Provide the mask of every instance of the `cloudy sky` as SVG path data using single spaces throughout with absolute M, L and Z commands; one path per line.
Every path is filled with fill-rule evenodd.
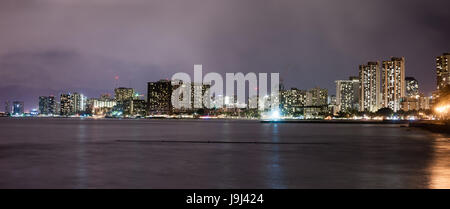
M 423 93 L 430 93 L 435 87 L 435 57 L 450 50 L 450 1 L 444 0 L 221 0 L 0 0 L 0 102 L 2 109 L 5 100 L 24 100 L 27 109 L 37 107 L 38 96 L 77 91 L 96 98 L 100 93 L 111 93 L 115 85 L 114 76 L 120 76 L 120 86 L 132 87 L 145 94 L 146 82 L 170 77 L 177 72 L 193 73 L 193 64 L 204 64 L 204 72 L 279 72 L 286 87 L 305 89 L 320 86 L 335 92 L 334 81 L 358 74 L 358 65 L 371 61 L 388 59 L 392 56 L 406 56 L 406 75 L 418 78 Z

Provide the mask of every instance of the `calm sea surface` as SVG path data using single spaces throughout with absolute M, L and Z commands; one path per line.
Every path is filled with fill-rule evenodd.
M 450 137 L 438 134 L 434 134 L 418 129 L 405 128 L 398 125 L 347 124 L 264 124 L 254 121 L 213 120 L 209 121 L 195 120 L 98 120 L 76 119 L 16 119 L 0 118 L 0 188 L 450 188 Z

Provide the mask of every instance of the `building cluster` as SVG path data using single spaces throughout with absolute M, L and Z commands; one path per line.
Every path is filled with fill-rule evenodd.
M 131 88 L 116 88 L 114 98 L 113 98 L 108 94 L 103 95 L 99 98 L 88 98 L 84 95 L 79 93 L 64 93 L 59 96 L 59 101 L 56 96 L 52 95 L 48 96 L 39 96 L 38 110 L 33 110 L 27 115 L 35 116 L 33 115 L 48 116 L 85 116 L 89 115 L 114 116 L 128 115 L 139 116 L 146 116 L 147 110 L 147 105 L 145 100 L 139 99 L 140 96 Z M 24 110 L 24 102 L 14 101 L 11 107 L 9 102 L 5 102 L 5 114 L 13 116 L 21 116 L 25 115 Z
M 381 109 L 388 108 L 395 112 L 402 111 L 406 112 L 410 111 L 429 110 L 439 98 L 439 92 L 450 86 L 449 53 L 445 53 L 436 59 L 437 89 L 430 98 L 419 91 L 419 83 L 415 78 L 406 76 L 405 65 L 405 58 L 392 57 L 390 60 L 370 62 L 359 66 L 359 75 L 350 77 L 346 80 L 336 80 L 336 95 L 328 95 L 328 90 L 318 87 L 306 90 L 295 89 L 286 89 L 281 85 L 278 99 L 281 114 L 286 117 L 303 118 L 307 119 L 338 115 L 342 113 L 374 113 Z M 172 81 L 166 80 L 161 80 L 154 82 L 148 82 L 146 99 L 132 88 L 126 88 L 122 87 L 114 89 L 114 96 L 107 94 L 102 95 L 98 98 L 89 98 L 79 93 L 62 93 L 58 98 L 53 95 L 39 97 L 39 108 L 27 114 L 33 115 L 52 116 L 84 116 L 82 115 L 109 117 L 139 117 L 169 115 L 222 115 L 242 117 L 257 117 L 263 112 L 268 111 L 270 101 L 256 97 L 250 97 L 247 104 L 240 104 L 235 96 L 215 95 L 204 101 L 203 95 L 207 95 L 211 86 L 207 84 L 184 83 L 180 82 L 176 85 L 172 85 Z M 188 87 L 191 91 L 190 108 L 174 108 L 171 94 L 180 87 Z M 16 101 L 11 103 L 7 101 L 5 105 L 5 115 L 20 116 L 24 115 L 24 102 Z M 250 109 L 248 104 L 254 100 L 260 104 L 258 110 Z M 214 108 L 203 108 L 203 101 L 216 103 L 208 104 Z M 202 95 L 195 95 L 195 92 L 202 93 Z
M 7 115 L 23 115 L 24 113 L 24 102 L 19 101 L 15 101 L 11 104 L 9 101 L 6 101 L 5 104 L 5 110 L 4 114 Z
M 212 95 L 209 94 L 210 84 L 188 83 L 184 83 L 180 82 L 176 85 L 172 85 L 172 82 L 167 80 L 160 80 L 160 81 L 148 83 L 147 100 L 148 109 L 147 115 L 151 116 L 166 115 L 210 115 L 215 116 L 222 115 L 244 117 L 250 116 L 251 111 L 249 109 L 247 104 L 240 104 L 238 101 L 236 96 Z M 171 98 L 174 91 L 181 87 L 190 89 L 191 93 L 189 108 L 175 108 Z M 213 108 L 203 108 L 206 106 L 209 106 Z M 203 95 L 208 95 L 205 99 Z
M 336 109 L 333 113 L 358 111 L 359 112 L 376 112 L 383 108 L 388 108 L 395 112 L 403 111 L 407 112 L 409 111 L 430 110 L 433 101 L 433 97 L 428 97 L 419 91 L 419 83 L 415 78 L 406 76 L 405 67 L 405 58 L 398 58 L 394 57 L 389 60 L 378 62 L 370 62 L 359 66 L 359 77 L 352 77 L 348 80 L 340 80 L 336 81 Z M 444 73 L 449 71 L 443 70 L 438 60 L 437 71 L 438 77 L 442 76 L 447 78 L 438 79 L 438 86 L 443 84 L 439 81 L 448 79 L 448 75 Z M 443 55 L 448 57 L 448 54 Z
M 282 115 L 287 116 L 294 117 L 309 118 L 307 119 L 315 118 L 319 118 L 330 113 L 328 94 L 328 91 L 329 90 L 317 87 L 307 90 L 301 90 L 294 88 L 288 90 L 281 88 L 280 91 L 280 108 Z
M 327 90 L 318 88 L 307 90 L 300 90 L 295 88 L 288 90 L 280 90 L 280 108 L 285 116 L 292 117 L 317 118 L 322 118 L 331 115 L 338 115 L 341 113 L 374 113 L 381 109 L 389 109 L 395 112 L 401 111 L 405 112 L 425 110 L 430 110 L 433 105 L 437 101 L 440 89 L 450 85 L 449 61 L 450 53 L 444 53 L 443 55 L 436 58 L 437 90 L 432 96 L 427 96 L 419 91 L 419 83 L 415 78 L 406 76 L 405 67 L 405 57 L 398 58 L 393 57 L 388 60 L 371 62 L 359 66 L 359 75 L 350 77 L 346 80 L 336 80 L 336 94 L 327 96 Z

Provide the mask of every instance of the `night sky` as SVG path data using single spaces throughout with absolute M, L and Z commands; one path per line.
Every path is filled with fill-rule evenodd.
M 193 73 L 193 64 L 203 64 L 204 72 L 279 72 L 286 87 L 305 89 L 318 86 L 328 88 L 332 95 L 336 92 L 334 81 L 358 75 L 358 65 L 374 60 L 385 60 L 393 56 L 406 56 L 406 74 L 419 80 L 420 90 L 429 95 L 435 88 L 435 57 L 445 52 L 450 52 L 450 0 L 286 0 L 0 0 L 0 106 L 2 112 L 4 100 L 24 100 L 26 109 L 37 108 L 39 95 L 57 95 L 66 91 L 83 93 L 90 97 L 97 97 L 102 93 L 112 93 L 115 86 L 114 76 L 120 76 L 119 85 L 135 88 L 145 95 L 147 82 L 171 77 L 176 72 Z

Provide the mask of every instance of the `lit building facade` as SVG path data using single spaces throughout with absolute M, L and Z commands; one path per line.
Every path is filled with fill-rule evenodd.
M 380 66 L 378 62 L 368 62 L 368 65 L 359 65 L 359 78 L 360 82 L 359 107 L 360 111 L 376 112 L 379 108 L 380 102 Z
M 113 109 L 114 114 L 117 116 L 117 114 L 122 114 L 126 116 L 130 116 L 130 110 L 132 110 L 133 99 L 136 97 L 136 93 L 134 89 L 130 88 L 121 87 L 115 89 L 115 100 L 117 103 L 115 107 Z
M 381 78 L 382 84 L 382 106 L 385 108 L 389 108 L 396 112 L 401 108 L 400 104 L 402 100 L 406 95 L 405 74 L 405 58 L 395 58 L 395 57 L 388 61 L 383 61 L 383 66 Z
M 437 90 L 441 89 L 447 85 L 450 85 L 450 69 L 449 65 L 450 57 L 450 53 L 444 53 L 443 55 L 436 58 L 437 76 Z
M 17 116 L 18 115 L 23 115 L 24 113 L 24 102 L 20 101 L 14 101 L 13 103 L 13 107 L 12 111 L 13 110 L 12 114 Z
M 88 105 L 87 112 L 88 112 L 93 115 L 105 115 L 110 112 L 113 108 L 113 107 L 117 105 L 117 102 L 108 96 L 103 96 L 103 94 L 101 98 L 93 98 L 88 100 Z
M 117 102 L 120 102 L 128 100 L 132 100 L 134 98 L 135 94 L 135 92 L 133 88 L 131 88 L 119 87 L 121 88 L 117 88 L 114 90 L 115 94 L 115 98 Z
M 409 97 L 417 97 L 415 96 L 419 95 L 419 84 L 417 80 L 413 77 L 405 77 L 406 92 L 406 96 Z
M 69 116 L 75 114 L 74 111 L 74 103 L 73 96 L 70 94 L 61 94 L 60 97 L 60 115 L 65 116 Z
M 327 89 L 317 88 L 312 88 L 314 89 L 309 89 L 306 93 L 306 106 L 326 106 L 328 103 L 328 91 Z
M 422 95 L 418 95 L 404 98 L 401 103 L 401 109 L 404 111 L 410 111 L 427 110 L 431 109 L 431 105 L 432 97 L 426 97 L 425 95 L 421 94 Z
M 85 112 L 86 111 L 87 103 L 87 97 L 82 94 L 77 93 L 73 93 L 72 95 L 73 103 L 73 108 L 72 112 L 76 114 L 80 114 Z
M 359 89 L 360 83 L 359 78 L 355 77 L 350 77 L 350 79 L 348 80 L 341 80 L 335 81 L 336 85 L 336 104 L 338 111 L 345 112 L 355 110 L 359 110 Z
M 303 107 L 306 106 L 306 91 L 293 88 L 289 90 L 280 90 L 280 108 L 284 115 L 294 116 L 302 112 L 303 111 Z
M 60 98 L 59 109 L 59 114 L 63 116 L 67 116 L 86 113 L 87 108 L 88 106 L 88 102 L 87 97 L 82 94 L 76 93 L 69 93 L 65 94 L 61 94 Z
M 40 96 L 39 99 L 39 114 L 44 115 L 57 115 L 57 106 L 56 101 L 54 96 Z
M 172 108 L 171 99 L 173 89 L 172 86 L 171 81 L 167 80 L 161 80 L 157 82 L 149 82 L 148 84 L 147 99 L 147 104 L 148 114 L 169 114 L 172 112 Z
M 211 102 L 210 88 L 211 86 L 210 84 L 192 83 L 191 86 L 191 92 L 192 96 L 191 97 L 192 107 L 194 110 L 201 109 L 206 108 L 204 107 L 209 107 Z M 206 102 L 206 104 L 203 103 Z
M 336 115 L 339 111 L 337 104 L 337 99 L 336 95 L 331 95 L 330 97 L 329 95 L 328 102 L 328 108 L 330 112 L 332 115 Z
M 105 99 L 101 98 L 99 99 L 91 99 L 92 104 L 94 109 L 101 108 L 110 108 L 114 107 L 117 103 L 115 100 L 109 99 Z

